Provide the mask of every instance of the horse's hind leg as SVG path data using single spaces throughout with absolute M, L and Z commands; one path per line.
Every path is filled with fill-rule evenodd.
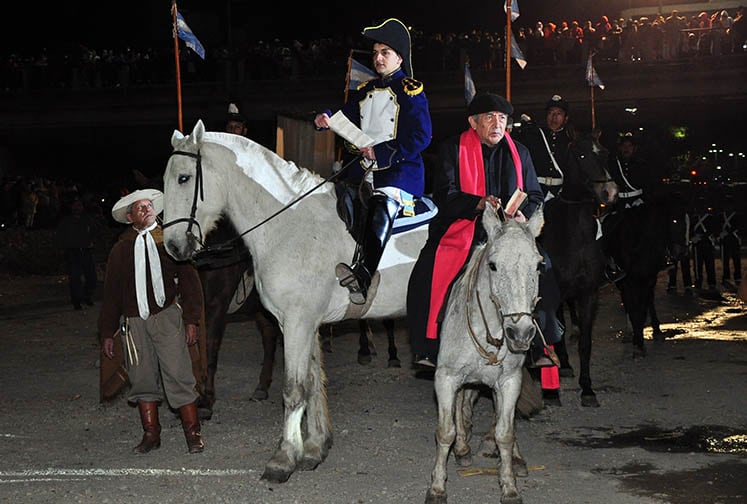
M 303 444 L 303 455 L 299 463 L 298 468 L 305 471 L 315 469 L 321 462 L 325 460 L 332 445 L 332 438 L 326 391 L 326 378 L 323 368 L 321 347 L 316 342 L 312 348 L 312 360 L 308 372 L 308 377 L 305 385 L 309 391 L 306 415 L 306 437 Z
M 471 438 L 473 425 L 472 422 L 474 405 L 479 397 L 479 389 L 472 387 L 465 387 L 457 395 L 455 410 L 456 437 L 455 437 L 453 453 L 457 464 L 464 467 L 472 465 L 472 459 L 471 450 L 469 444 Z
M 368 321 L 364 319 L 359 319 L 358 323 L 359 327 L 359 346 L 357 358 L 359 364 L 364 365 L 370 364 L 372 360 L 372 354 L 376 354 L 374 350 L 372 353 L 371 346 L 373 345 L 372 340 L 372 333 L 370 325 Z
M 592 348 L 592 335 L 593 323 L 596 313 L 598 302 L 598 294 L 595 292 L 579 300 L 578 307 L 580 326 L 580 334 L 578 344 L 579 363 L 580 367 L 579 379 L 579 383 L 581 390 L 581 398 L 582 406 L 589 407 L 599 407 L 599 403 L 592 387 L 592 382 L 590 372 L 590 364 Z
M 388 350 L 388 368 L 399 368 L 402 366 L 399 358 L 395 340 L 394 323 L 394 319 L 384 319 L 383 324 L 387 332 Z
M 440 376 L 437 370 L 434 382 L 438 405 L 438 423 L 436 431 L 436 456 L 434 465 L 431 475 L 431 485 L 427 492 L 425 502 L 427 504 L 445 504 L 447 500 L 446 488 L 447 470 L 446 466 L 450 449 L 455 440 L 456 430 L 454 420 L 457 391 L 460 385 L 454 377 Z

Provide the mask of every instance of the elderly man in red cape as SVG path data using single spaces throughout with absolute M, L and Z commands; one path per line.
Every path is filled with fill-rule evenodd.
M 467 260 L 474 244 L 486 239 L 480 219 L 486 204 L 505 206 L 518 187 L 528 195 L 513 218 L 528 218 L 543 203 L 543 196 L 528 149 L 520 143 L 514 142 L 505 130 L 514 107 L 501 96 L 489 92 L 475 95 L 467 110 L 469 128 L 461 134 L 448 140 L 441 145 L 433 181 L 433 198 L 440 211 L 430 225 L 428 240 L 421 251 L 410 278 L 407 299 L 407 316 L 412 348 L 417 365 L 434 366 L 438 352 L 438 334 L 439 316 L 451 284 Z

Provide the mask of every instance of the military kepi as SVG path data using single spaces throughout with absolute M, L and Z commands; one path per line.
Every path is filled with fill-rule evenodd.
M 468 107 L 468 116 L 495 111 L 501 112 L 510 115 L 513 113 L 513 106 L 502 96 L 492 93 L 483 92 L 475 95 Z
M 403 60 L 402 65 L 402 69 L 409 77 L 413 77 L 411 57 L 411 40 L 408 28 L 399 20 L 395 18 L 391 18 L 378 25 L 364 28 L 362 33 L 365 37 L 377 42 L 384 44 L 392 48 L 399 53 Z

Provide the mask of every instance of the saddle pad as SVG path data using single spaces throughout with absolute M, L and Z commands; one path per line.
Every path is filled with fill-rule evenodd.
M 401 209 L 394 221 L 392 234 L 402 233 L 423 225 L 427 223 L 438 213 L 438 209 L 433 201 L 428 196 L 423 196 L 415 201 L 415 215 L 411 217 L 404 217 Z

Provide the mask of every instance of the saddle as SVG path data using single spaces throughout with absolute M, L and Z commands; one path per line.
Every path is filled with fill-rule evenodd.
M 334 183 L 337 199 L 337 214 L 345 224 L 347 230 L 357 243 L 364 229 L 367 208 L 361 199 L 368 201 L 373 193 L 373 190 L 369 184 L 363 184 L 359 189 L 359 185 L 343 181 Z M 425 195 L 415 200 L 415 216 L 404 216 L 401 209 L 395 219 L 393 227 L 392 234 L 402 233 L 426 224 L 439 212 L 433 201 Z

